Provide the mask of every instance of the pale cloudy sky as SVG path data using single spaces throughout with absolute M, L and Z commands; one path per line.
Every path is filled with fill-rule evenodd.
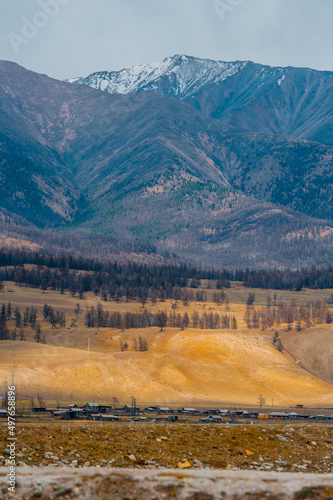
M 61 79 L 77 76 L 85 76 L 97 70 L 116 70 L 136 64 L 156 62 L 174 54 L 183 54 L 228 61 L 233 60 L 250 60 L 265 64 L 284 66 L 303 66 L 333 71 L 332 49 L 333 45 L 333 0 L 0 0 L 0 59 L 15 61 L 26 68 Z

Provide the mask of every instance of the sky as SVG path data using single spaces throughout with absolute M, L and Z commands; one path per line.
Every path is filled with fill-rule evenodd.
M 175 54 L 182 54 L 225 61 L 248 60 L 274 66 L 294 66 L 333 71 L 332 49 L 333 45 L 333 0 L 0 0 L 0 59 L 14 61 L 28 69 L 60 79 L 82 76 L 101 70 L 117 70 L 134 65 L 157 62 Z

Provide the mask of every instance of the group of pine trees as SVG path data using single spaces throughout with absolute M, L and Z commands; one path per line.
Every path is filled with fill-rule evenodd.
M 52 328 L 56 328 L 58 326 L 62 328 L 66 327 L 66 317 L 64 312 L 60 312 L 59 310 L 55 310 L 50 306 L 45 303 L 43 307 L 43 315 L 44 321 L 48 321 L 52 326 Z
M 124 298 L 128 299 L 149 297 L 153 291 L 160 297 L 171 298 L 172 291 L 176 286 L 180 288 L 199 288 L 202 279 L 213 281 L 217 284 L 217 288 L 225 288 L 231 286 L 223 271 L 205 270 L 199 269 L 194 266 L 169 264 L 152 265 L 133 262 L 125 264 L 115 262 L 101 261 L 66 255 L 55 256 L 43 254 L 42 252 L 31 252 L 23 250 L 5 250 L 0 250 L 0 280 L 7 281 L 13 281 L 21 285 L 36 288 L 57 290 L 62 292 L 67 291 L 82 298 L 84 293 L 91 292 L 101 295 L 103 299 L 111 299 Z M 24 264 L 30 264 L 29 268 Z
M 49 289 L 63 293 L 67 291 L 73 296 L 83 299 L 86 293 L 91 292 L 99 296 L 105 301 L 112 300 L 117 302 L 123 300 L 129 301 L 138 300 L 144 305 L 149 299 L 162 301 L 170 299 L 187 303 L 196 300 L 204 303 L 207 299 L 206 291 L 200 290 L 194 291 L 193 287 L 199 286 L 194 280 L 181 278 L 168 281 L 154 277 L 149 277 L 133 275 L 129 276 L 113 275 L 102 272 L 85 273 L 66 269 L 53 269 L 37 268 L 29 269 L 19 266 L 14 268 L 6 268 L 0 271 L 3 280 L 15 282 L 19 285 L 34 288 L 39 288 L 45 291 Z
M 26 341 L 25 327 L 29 327 L 35 331 L 34 337 L 36 342 L 45 343 L 45 338 L 42 334 L 42 330 L 40 322 L 38 319 L 38 311 L 36 307 L 32 306 L 26 306 L 22 313 L 21 310 L 18 306 L 13 310 L 11 302 L 7 302 L 7 306 L 4 302 L 1 307 L 0 318 L 0 340 L 17 340 Z M 54 310 L 51 306 L 44 304 L 43 311 L 43 319 L 51 324 L 53 328 L 59 327 L 63 329 L 66 325 L 66 320 L 65 313 L 58 310 Z M 10 321 L 14 322 L 14 329 L 10 329 L 8 325 L 9 320 Z
M 18 340 L 25 341 L 26 337 L 24 328 L 29 326 L 33 330 L 35 331 L 35 340 L 38 342 L 45 342 L 45 338 L 42 336 L 42 332 L 40 324 L 38 321 L 37 310 L 34 306 L 28 307 L 25 308 L 22 315 L 20 308 L 16 307 L 14 311 L 13 310 L 10 301 L 7 304 L 3 303 L 1 308 L 0 317 L 0 340 Z M 9 329 L 8 322 L 12 320 L 16 326 L 13 329 Z
M 200 315 L 196 310 L 190 315 L 186 312 L 183 314 L 177 313 L 175 309 L 168 313 L 164 311 L 152 312 L 145 309 L 139 312 L 114 312 L 104 311 L 102 304 L 98 304 L 97 308 L 93 307 L 86 311 L 85 321 L 87 328 L 107 327 L 115 329 L 123 329 L 159 327 L 162 331 L 164 327 L 184 329 L 190 327 L 197 329 L 237 329 L 237 322 L 235 316 L 231 315 L 221 315 L 217 313 L 209 312 L 204 312 Z
M 74 294 L 79 296 L 88 291 L 97 291 L 111 297 L 138 297 L 137 292 L 142 288 L 148 291 L 153 289 L 157 291 L 161 289 L 165 291 L 176 286 L 198 288 L 202 279 L 213 282 L 217 289 L 230 287 L 230 281 L 242 282 L 244 287 L 283 290 L 300 290 L 304 288 L 320 289 L 333 288 L 333 267 L 295 270 L 231 270 L 201 269 L 194 266 L 183 264 L 142 264 L 134 262 L 127 263 L 111 262 L 105 259 L 87 258 L 72 252 L 58 251 L 46 252 L 42 250 L 36 251 L 2 248 L 0 252 L 0 291 L 2 281 L 14 281 L 23 285 L 42 288 L 51 288 L 57 290 L 69 290 Z M 34 265 L 37 269 L 25 269 L 24 264 Z
M 135 338 L 133 340 L 132 346 L 129 341 L 124 341 L 120 338 L 120 348 L 122 352 L 127 351 L 131 349 L 137 352 L 145 352 L 149 350 L 148 344 L 147 340 L 141 337 L 137 338 L 139 339 Z
M 182 302 L 185 306 L 194 301 L 207 302 L 207 291 L 196 288 L 201 284 L 200 280 L 170 275 L 164 276 L 159 274 L 156 276 L 153 271 L 151 276 L 149 276 L 149 268 L 135 269 L 129 274 L 130 268 L 118 268 L 115 264 L 115 275 L 103 272 L 83 272 L 65 269 L 53 269 L 38 267 L 32 269 L 21 266 L 0 270 L 0 275 L 7 281 L 12 281 L 22 286 L 41 289 L 45 291 L 49 289 L 63 293 L 67 291 L 83 300 L 87 292 L 92 292 L 104 301 L 130 301 L 137 300 L 144 306 L 149 300 L 154 305 L 158 301 L 173 300 L 176 308 L 178 302 Z M 213 287 L 218 287 L 214 293 L 214 301 L 219 304 L 228 301 L 223 289 L 218 289 L 225 285 L 229 286 L 229 282 L 218 281 L 208 283 Z M 148 276 L 144 276 L 146 271 Z

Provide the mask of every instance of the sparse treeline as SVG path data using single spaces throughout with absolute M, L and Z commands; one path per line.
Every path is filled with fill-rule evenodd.
M 331 323 L 333 318 L 325 302 L 318 301 L 314 302 L 310 302 L 305 305 L 301 305 L 280 303 L 272 307 L 263 307 L 259 309 L 248 306 L 244 318 L 248 328 L 260 328 L 264 330 L 275 325 L 280 327 L 280 324 L 287 324 L 289 329 L 291 329 L 293 324 L 296 324 L 296 328 L 299 332 L 303 327 L 308 328 L 314 325 L 324 323 Z
M 148 344 L 147 340 L 141 337 L 139 337 L 139 339 L 135 338 L 134 337 L 133 342 L 132 347 L 128 340 L 127 342 L 120 339 L 120 348 L 122 352 L 130 350 L 131 346 L 133 350 L 137 352 L 145 352 L 149 350 Z
M 42 335 L 42 331 L 40 323 L 38 320 L 38 310 L 33 306 L 26 306 L 22 313 L 19 307 L 17 307 L 13 310 L 11 302 L 8 302 L 7 305 L 3 303 L 0 310 L 0 340 L 26 340 L 24 328 L 29 327 L 36 332 L 34 337 L 36 341 L 45 343 L 45 339 Z M 43 310 L 43 319 L 51 324 L 53 328 L 64 328 L 66 325 L 66 318 L 65 313 L 55 309 L 44 303 Z M 11 319 L 15 326 L 14 329 L 10 330 L 8 324 Z
M 24 341 L 26 340 L 24 327 L 30 326 L 32 330 L 35 330 L 35 338 L 36 342 L 45 342 L 41 329 L 40 324 L 38 321 L 37 310 L 34 306 L 26 307 L 22 315 L 19 307 L 16 307 L 14 311 L 13 310 L 10 301 L 7 304 L 3 303 L 0 310 L 0 340 L 19 340 Z M 12 320 L 15 325 L 14 329 L 9 329 L 8 322 Z
M 86 313 L 86 324 L 87 328 L 106 327 L 117 329 L 145 328 L 158 327 L 162 330 L 164 327 L 179 328 L 184 329 L 190 327 L 197 329 L 237 329 L 237 322 L 235 316 L 227 315 L 221 315 L 211 312 L 204 312 L 200 314 L 196 311 L 189 315 L 186 311 L 184 314 L 178 313 L 174 310 L 168 313 L 164 311 L 152 312 L 145 309 L 139 312 L 124 312 L 126 313 L 104 311 L 103 307 L 100 303 L 97 308 L 91 307 Z
M 58 324 L 60 328 L 64 328 L 66 325 L 66 317 L 64 312 L 60 312 L 59 310 L 55 310 L 50 306 L 46 304 L 44 304 L 43 309 L 43 313 L 44 321 L 49 321 L 52 326 L 52 328 L 56 328 Z
M 287 270 L 276 270 L 272 271 L 260 270 L 255 271 L 253 270 L 226 272 L 226 276 L 229 280 L 236 281 L 242 281 L 245 287 L 252 288 L 283 290 L 292 290 L 299 291 L 304 288 L 319 289 L 324 289 L 333 288 L 333 267 L 321 269 L 304 269 L 295 271 Z

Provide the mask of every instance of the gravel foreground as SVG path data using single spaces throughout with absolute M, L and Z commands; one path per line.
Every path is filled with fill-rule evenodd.
M 182 464 L 188 462 L 188 466 L 196 469 L 243 470 L 273 471 L 278 472 L 333 473 L 333 426 L 316 424 L 299 425 L 229 425 L 147 424 L 143 425 L 127 422 L 123 424 L 75 423 L 21 424 L 17 427 L 16 460 L 19 470 L 27 466 L 46 467 L 65 467 L 78 468 L 87 467 L 116 468 L 173 469 Z M 9 454 L 7 429 L 3 425 L 0 429 L 0 466 L 6 467 Z
M 177 470 L 162 470 L 104 469 L 98 468 L 64 469 L 54 468 L 40 469 L 27 467 L 18 470 L 16 491 L 15 495 L 7 492 L 6 483 L 8 468 L 2 467 L 0 471 L 1 477 L 1 488 L 0 499 L 33 500 L 37 499 L 48 500 L 74 499 L 85 500 L 160 500 L 164 499 L 185 500 L 213 500 L 217 499 L 230 500 L 257 500 L 262 498 L 272 500 L 307 500 L 333 499 L 333 474 L 278 473 L 272 472 L 250 471 L 192 470 L 183 471 Z

